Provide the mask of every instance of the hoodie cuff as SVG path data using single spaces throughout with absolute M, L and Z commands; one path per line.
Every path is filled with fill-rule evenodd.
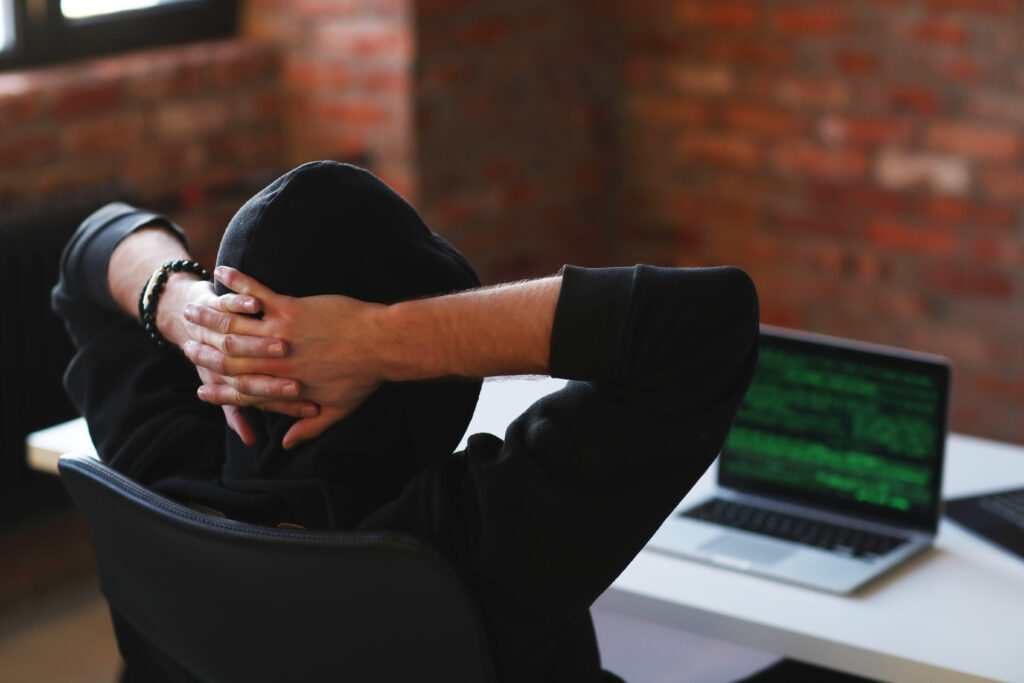
M 183 230 L 162 215 L 139 209 L 123 203 L 117 202 L 104 206 L 86 218 L 73 235 L 62 256 L 62 283 L 73 297 L 80 297 L 96 305 L 109 310 L 117 310 L 117 306 L 109 289 L 108 268 L 111 255 L 123 239 L 143 227 L 159 226 L 165 228 L 185 245 L 186 241 Z
M 615 380 L 615 367 L 634 281 L 635 269 L 626 267 L 589 269 L 567 265 L 563 267 L 561 289 L 553 323 L 549 360 L 549 371 L 552 376 L 569 379 L 594 382 L 609 382 Z

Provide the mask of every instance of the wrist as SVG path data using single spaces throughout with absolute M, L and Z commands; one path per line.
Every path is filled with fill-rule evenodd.
M 397 382 L 427 379 L 431 378 L 425 367 L 427 359 L 424 354 L 429 350 L 428 345 L 420 344 L 418 349 L 415 342 L 426 331 L 420 327 L 421 334 L 417 335 L 416 308 L 414 301 L 380 306 L 370 310 L 372 335 L 372 349 L 378 374 L 384 381 Z
M 188 301 L 189 290 L 198 282 L 203 281 L 200 277 L 192 273 L 184 272 L 171 272 L 169 276 L 156 310 L 156 326 L 158 331 L 172 344 L 180 348 L 190 338 L 185 325 L 184 308 Z

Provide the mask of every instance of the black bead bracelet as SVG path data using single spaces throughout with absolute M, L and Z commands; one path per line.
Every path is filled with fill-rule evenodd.
M 194 274 L 205 280 L 211 280 L 210 274 L 202 265 L 195 261 L 183 259 L 166 262 L 155 271 L 141 292 L 138 305 L 140 319 L 147 333 L 153 342 L 159 347 L 170 344 L 159 331 L 156 324 L 156 313 L 159 300 L 171 272 L 185 272 Z

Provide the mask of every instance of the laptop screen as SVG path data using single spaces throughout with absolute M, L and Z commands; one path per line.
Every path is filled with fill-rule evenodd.
M 942 358 L 831 338 L 763 327 L 757 371 L 721 453 L 718 481 L 725 486 L 935 531 L 938 522 L 950 376 L 949 364 Z

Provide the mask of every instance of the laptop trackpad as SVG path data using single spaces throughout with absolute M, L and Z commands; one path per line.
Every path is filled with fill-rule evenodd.
M 732 534 L 723 534 L 714 538 L 700 547 L 699 550 L 709 553 L 714 556 L 723 556 L 741 561 L 763 565 L 769 565 L 774 564 L 794 553 L 795 549 L 782 547 L 776 544 L 737 536 Z

